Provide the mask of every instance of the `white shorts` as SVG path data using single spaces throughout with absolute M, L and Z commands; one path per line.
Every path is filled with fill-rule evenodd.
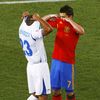
M 32 64 L 28 63 L 27 66 L 27 72 L 28 86 L 29 92 L 30 94 L 35 93 L 35 95 L 48 94 L 52 93 L 51 92 L 50 77 L 49 69 L 48 64 L 47 62 L 42 62 L 44 63 Z

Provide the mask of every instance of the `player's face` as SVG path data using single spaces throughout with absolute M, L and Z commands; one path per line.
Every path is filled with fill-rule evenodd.
M 66 13 L 59 13 L 59 16 L 62 18 L 67 18 L 68 16 L 67 17 Z

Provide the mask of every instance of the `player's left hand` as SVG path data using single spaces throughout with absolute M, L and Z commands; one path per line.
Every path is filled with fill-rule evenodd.
M 70 22 L 72 20 L 69 18 L 62 18 L 68 22 Z

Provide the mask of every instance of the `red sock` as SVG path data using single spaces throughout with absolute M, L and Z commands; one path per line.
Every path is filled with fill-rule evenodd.
M 57 95 L 59 96 L 54 96 L 53 95 L 52 100 L 62 100 L 62 99 L 61 95 Z
M 65 100 L 76 100 L 75 95 L 75 94 L 71 96 L 68 96 L 67 94 L 67 99 Z

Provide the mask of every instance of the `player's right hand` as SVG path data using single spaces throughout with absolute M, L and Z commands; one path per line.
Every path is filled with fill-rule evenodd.
M 23 19 L 25 17 L 29 16 L 29 12 L 28 11 L 24 11 L 26 12 L 23 12 L 21 19 Z
M 50 17 L 58 17 L 58 14 L 49 14 Z
M 39 17 L 40 19 L 40 17 L 38 13 L 34 13 L 32 17 L 34 19 L 32 20 L 37 20 Z

